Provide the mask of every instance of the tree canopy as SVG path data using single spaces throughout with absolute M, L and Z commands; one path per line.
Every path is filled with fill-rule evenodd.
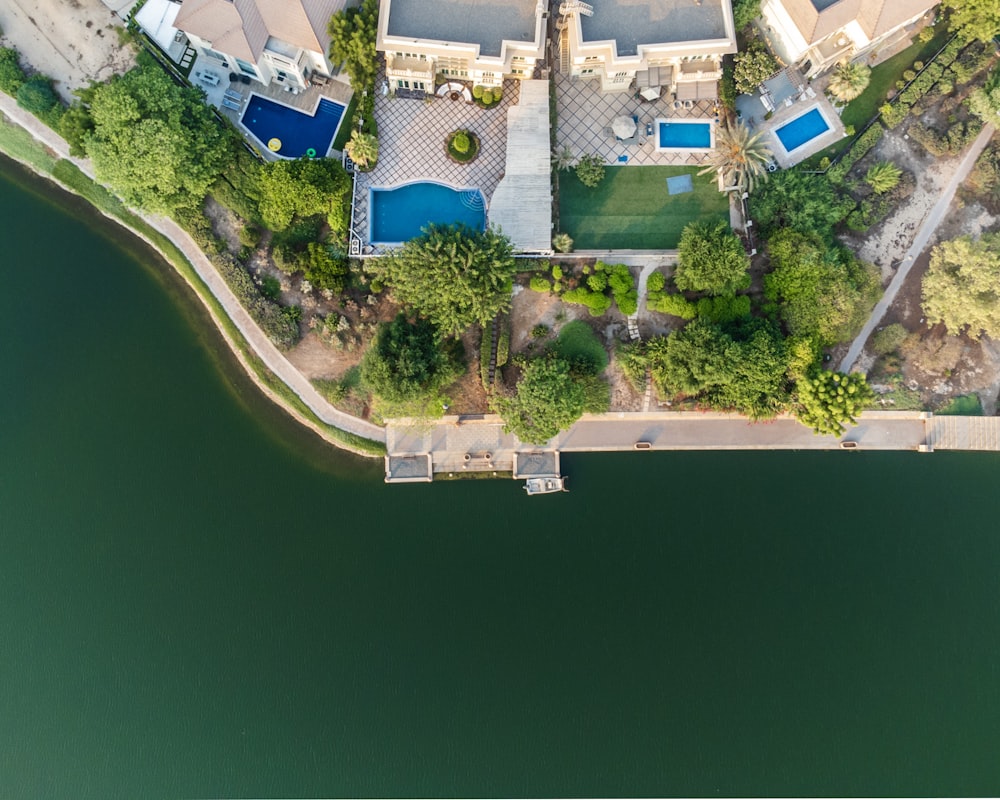
M 678 249 L 678 262 L 674 276 L 677 287 L 683 291 L 701 291 L 719 295 L 731 295 L 742 289 L 748 288 L 750 284 L 749 268 L 750 260 L 739 237 L 734 234 L 726 223 L 693 222 L 687 225 L 682 232 Z
M 944 5 L 952 10 L 949 20 L 949 28 L 968 41 L 976 39 L 988 44 L 992 39 L 1000 33 L 1000 0 L 945 0 Z
M 845 204 L 838 196 L 830 181 L 796 170 L 781 170 L 776 173 L 751 196 L 750 203 L 751 215 L 765 239 L 782 228 L 790 228 L 804 234 L 817 233 L 826 241 L 832 240 L 834 227 L 854 205 L 854 201 L 848 201 L 850 208 L 845 209 Z
M 849 339 L 857 332 L 880 293 L 880 282 L 874 268 L 855 259 L 850 252 L 840 246 L 828 246 L 817 236 L 786 230 L 774 235 L 768 244 L 773 271 L 764 278 L 765 297 L 777 306 L 778 313 L 791 335 L 812 338 L 822 347 Z
M 568 362 L 552 354 L 524 362 L 521 377 L 512 396 L 497 395 L 491 402 L 493 409 L 504 418 L 506 431 L 516 434 L 522 441 L 534 444 L 543 444 L 564 429 L 576 422 L 585 411 L 587 403 L 587 392 L 584 384 L 574 379 Z
M 378 58 L 376 44 L 379 5 L 378 0 L 363 0 L 361 6 L 348 8 L 335 13 L 331 19 L 328 28 L 330 39 L 330 59 L 335 64 L 343 64 L 353 87 L 358 91 L 373 88 L 378 66 Z
M 992 338 L 1000 338 L 1000 234 L 986 234 L 976 241 L 968 236 L 940 243 L 932 250 L 929 268 L 922 285 L 924 311 L 930 323 L 944 323 L 949 332 L 956 335 L 965 332 L 976 339 L 984 333 Z
M 874 397 L 863 373 L 844 374 L 822 370 L 817 370 L 797 382 L 798 405 L 795 412 L 799 421 L 819 434 L 840 435 L 844 432 L 844 423 L 855 423 L 857 415 L 870 405 Z
M 274 161 L 262 167 L 258 173 L 259 208 L 261 219 L 272 230 L 278 231 L 286 229 L 294 218 L 323 215 L 334 232 L 342 233 L 347 229 L 348 215 L 347 204 L 351 187 L 349 177 L 339 162 L 333 159 L 305 159 Z
M 404 403 L 417 401 L 432 395 L 456 378 L 460 369 L 460 362 L 453 346 L 447 346 L 435 325 L 427 320 L 408 321 L 401 313 L 394 321 L 380 325 L 375 340 L 362 359 L 360 372 L 363 383 L 374 394 L 391 403 Z
M 200 90 L 179 87 L 155 64 L 146 63 L 93 89 L 89 110 L 94 130 L 85 135 L 84 146 L 93 163 L 98 180 L 107 184 L 129 203 L 154 212 L 167 213 L 177 208 L 199 204 L 224 168 L 227 147 L 225 135 L 205 104 Z
M 775 325 L 764 320 L 749 320 L 727 328 L 699 319 L 667 337 L 650 340 L 647 346 L 646 355 L 654 383 L 661 394 L 669 397 L 680 396 L 693 397 L 715 408 L 738 411 L 756 419 L 774 416 L 784 408 L 787 402 L 789 357 L 783 340 Z
M 445 335 L 457 335 L 473 324 L 488 324 L 499 312 L 509 310 L 515 264 L 510 240 L 495 230 L 475 231 L 464 226 L 443 226 L 431 224 L 420 237 L 411 240 L 373 265 L 373 271 L 392 291 L 397 300 L 434 322 Z
M 751 39 L 750 46 L 735 56 L 735 70 L 734 75 L 737 89 L 740 93 L 747 94 L 753 93 L 759 86 L 777 70 L 778 65 L 774 58 L 759 39 Z

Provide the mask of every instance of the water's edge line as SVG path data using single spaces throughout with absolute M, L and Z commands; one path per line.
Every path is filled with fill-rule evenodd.
M 235 320 L 227 314 L 224 307 L 201 277 L 197 269 L 186 256 L 180 242 L 149 219 L 141 218 L 174 245 L 178 254 L 191 267 L 191 276 L 176 267 L 172 257 L 144 233 L 132 227 L 123 219 L 104 210 L 55 176 L 0 146 L 5 156 L 66 192 L 82 199 L 103 216 L 117 224 L 153 249 L 189 286 L 207 311 L 214 325 L 244 371 L 264 396 L 301 424 L 312 431 L 329 444 L 367 458 L 382 458 L 384 453 L 367 451 L 335 437 L 318 423 L 342 430 L 345 434 L 367 438 L 353 431 L 349 431 L 319 418 L 312 420 L 271 388 L 247 357 L 248 352 L 261 359 L 260 370 L 266 370 L 309 408 L 308 402 L 263 362 L 263 358 L 240 331 Z M 48 143 L 38 137 L 29 127 L 22 125 L 18 118 L 4 112 L 4 120 L 19 126 L 44 148 L 51 150 Z M 231 326 L 232 330 L 219 318 L 220 313 Z M 384 443 L 374 439 L 368 439 L 376 446 Z M 212 300 L 220 305 L 217 310 Z M 60 160 L 67 160 L 58 154 Z

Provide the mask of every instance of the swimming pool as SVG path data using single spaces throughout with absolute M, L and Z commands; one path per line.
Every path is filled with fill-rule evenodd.
M 658 120 L 658 150 L 710 150 L 713 146 L 713 123 L 707 121 L 669 120 Z
M 458 189 L 432 182 L 417 182 L 394 188 L 371 188 L 369 198 L 369 241 L 376 244 L 395 244 L 404 242 L 421 235 L 421 229 L 430 223 L 443 224 L 463 224 L 476 230 L 484 230 L 486 225 L 486 210 L 483 195 L 478 189 Z
M 283 157 L 296 158 L 309 155 L 325 157 L 333 140 L 345 109 L 344 105 L 324 98 L 320 100 L 312 115 L 253 94 L 241 119 L 242 123 L 266 148 L 272 140 L 277 140 L 280 146 L 272 151 Z
M 775 133 L 784 148 L 789 153 L 818 137 L 826 133 L 831 129 L 817 106 L 777 128 Z

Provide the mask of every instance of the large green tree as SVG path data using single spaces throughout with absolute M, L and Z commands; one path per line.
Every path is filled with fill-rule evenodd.
M 428 320 L 418 319 L 411 321 L 400 313 L 393 322 L 380 325 L 376 338 L 362 359 L 360 372 L 363 383 L 372 393 L 389 402 L 396 404 L 417 401 L 433 395 L 457 377 L 461 366 L 454 340 L 445 341 L 436 326 Z
M 95 88 L 92 93 L 89 110 L 94 130 L 84 136 L 84 148 L 93 162 L 98 180 L 107 184 L 130 204 L 155 212 L 168 213 L 178 208 L 200 204 L 212 184 L 223 170 L 227 160 L 226 136 L 205 104 L 201 90 L 179 87 L 154 63 L 146 59 L 140 66 Z
M 760 14 L 760 10 L 761 0 L 734 0 L 732 5 L 735 27 L 738 32 L 749 26 Z
M 430 319 L 447 335 L 457 335 L 474 324 L 486 325 L 499 313 L 509 309 L 515 264 L 510 240 L 495 230 L 478 231 L 462 226 L 441 226 L 432 224 L 426 228 L 424 234 L 408 242 L 373 265 L 372 270 L 391 290 L 398 301 Z
M 726 222 L 692 222 L 683 229 L 678 248 L 678 261 L 674 277 L 677 287 L 683 291 L 693 291 L 706 292 L 717 295 L 731 295 L 750 286 L 749 266 L 750 261 L 742 242 L 730 229 Z
M 844 432 L 845 423 L 855 424 L 857 415 L 870 405 L 874 397 L 863 373 L 845 374 L 817 369 L 797 382 L 797 399 L 796 416 L 802 424 L 812 428 L 816 433 L 838 436 Z
M 667 337 L 650 340 L 646 348 L 646 357 L 654 383 L 661 395 L 668 397 L 692 397 L 714 408 L 738 411 L 756 419 L 772 417 L 786 406 L 789 359 L 781 334 L 772 323 L 761 320 L 752 320 L 728 328 L 699 319 Z
M 376 49 L 379 4 L 377 0 L 363 0 L 361 6 L 348 8 L 335 13 L 331 19 L 328 28 L 330 39 L 330 59 L 335 64 L 343 64 L 352 84 L 356 91 L 373 89 L 378 66 L 378 57 Z
M 751 216 L 764 238 L 768 238 L 782 228 L 790 228 L 802 233 L 817 233 L 826 241 L 832 240 L 834 227 L 854 205 L 853 201 L 842 201 L 830 181 L 821 176 L 812 175 L 796 170 L 781 170 L 772 175 L 770 179 L 755 192 L 749 201 Z
M 977 39 L 987 44 L 1000 33 L 1000 0 L 945 0 L 944 5 L 952 11 L 949 21 L 949 29 L 956 32 L 967 41 Z
M 273 230 L 279 231 L 287 228 L 294 218 L 323 215 L 335 233 L 345 233 L 349 216 L 347 204 L 351 186 L 349 177 L 339 162 L 333 159 L 304 159 L 274 161 L 261 168 L 258 176 L 259 206 L 260 215 L 265 224 Z
M 516 434 L 522 441 L 534 444 L 543 444 L 564 429 L 576 422 L 585 411 L 587 404 L 587 390 L 583 383 L 574 378 L 569 364 L 552 353 L 525 363 L 514 394 L 509 396 L 499 395 L 491 400 L 492 409 L 503 417 L 506 431 Z
M 940 243 L 932 250 L 929 269 L 924 278 L 922 287 L 924 311 L 930 323 L 944 323 L 949 332 L 955 335 L 965 332 L 976 339 L 983 334 L 1000 339 L 1000 234 L 986 234 L 976 241 L 968 236 Z
M 779 315 L 791 335 L 812 338 L 820 347 L 848 340 L 860 328 L 880 293 L 880 283 L 875 269 L 858 260 L 844 248 L 825 244 L 818 236 L 786 230 L 774 235 L 768 244 L 773 271 L 764 278 L 765 297 L 775 304 Z
M 749 47 L 735 56 L 735 70 L 734 74 L 737 91 L 744 94 L 751 94 L 768 78 L 778 69 L 778 64 L 762 42 L 758 39 L 752 39 Z

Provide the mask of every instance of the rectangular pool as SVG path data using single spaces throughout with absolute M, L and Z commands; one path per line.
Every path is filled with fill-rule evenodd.
M 281 156 L 289 158 L 310 157 L 326 157 L 342 118 L 346 106 L 325 98 L 320 99 L 315 112 L 311 115 L 252 93 L 241 121 L 242 125 L 250 131 L 261 144 Z
M 457 189 L 441 184 L 423 181 L 392 188 L 371 188 L 369 199 L 369 241 L 374 244 L 399 244 L 420 236 L 423 228 L 432 223 L 443 225 L 461 224 L 479 231 L 484 230 L 486 225 L 486 208 L 482 193 L 477 189 Z
M 713 146 L 713 123 L 708 121 L 666 120 L 658 120 L 658 150 L 710 150 Z
M 779 127 L 774 132 L 785 149 L 789 153 L 831 130 L 830 126 L 817 106 Z

